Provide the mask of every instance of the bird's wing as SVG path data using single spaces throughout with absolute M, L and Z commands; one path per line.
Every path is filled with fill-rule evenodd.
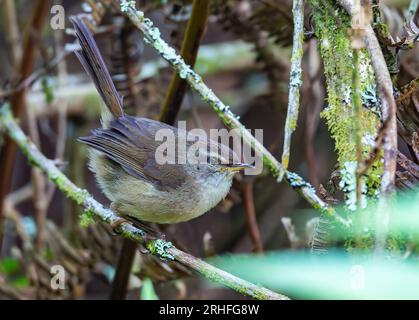
M 164 128 L 171 130 L 178 130 L 175 128 L 153 120 L 142 118 L 137 118 L 130 116 L 124 116 L 110 122 L 109 127 L 105 128 L 96 129 L 92 131 L 92 135 L 80 138 L 80 141 L 97 150 L 100 151 L 110 159 L 119 164 L 127 173 L 136 178 L 141 179 L 154 184 L 160 189 L 177 188 L 185 182 L 186 175 L 183 166 L 177 162 L 176 164 L 158 164 L 155 159 L 155 149 L 160 143 L 154 139 L 156 134 L 159 129 Z

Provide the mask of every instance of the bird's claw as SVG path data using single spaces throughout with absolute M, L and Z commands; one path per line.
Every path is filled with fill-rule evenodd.
M 113 235 L 119 235 L 121 232 L 119 228 L 122 223 L 131 223 L 127 220 L 119 217 L 113 222 L 110 225 L 112 229 L 113 233 Z

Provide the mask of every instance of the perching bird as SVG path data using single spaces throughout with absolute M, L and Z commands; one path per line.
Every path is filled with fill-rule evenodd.
M 82 50 L 75 52 L 84 68 L 93 80 L 106 106 L 106 110 L 102 114 L 102 128 L 95 129 L 90 136 L 78 139 L 89 146 L 90 168 L 94 173 L 101 189 L 112 202 L 113 208 L 119 213 L 142 221 L 160 223 L 176 223 L 186 221 L 202 215 L 220 202 L 229 192 L 234 174 L 238 171 L 251 166 L 240 163 L 226 163 L 238 157 L 226 146 L 197 135 L 192 136 L 220 149 L 229 151 L 214 153 L 211 148 L 205 150 L 204 158 L 209 161 L 202 163 L 179 163 L 180 157 L 175 158 L 179 161 L 174 164 L 164 163 L 159 165 L 155 156 L 160 143 L 156 139 L 156 133 L 161 129 L 170 130 L 174 135 L 178 144 L 180 137 L 178 129 L 158 121 L 130 116 L 124 113 L 122 99 L 115 87 L 102 57 L 90 31 L 81 17 L 70 17 Z M 192 142 L 188 142 L 187 147 L 191 146 Z

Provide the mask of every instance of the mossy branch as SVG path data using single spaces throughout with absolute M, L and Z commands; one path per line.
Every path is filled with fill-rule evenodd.
M 385 59 L 376 36 L 370 24 L 365 26 L 365 32 L 364 41 L 369 54 L 376 79 L 376 83 L 379 90 L 379 94 L 382 112 L 383 122 L 388 122 L 388 128 L 384 138 L 384 171 L 381 183 L 381 191 L 383 195 L 390 195 L 394 190 L 396 169 L 397 147 L 397 132 L 396 105 L 393 93 L 393 87 L 389 71 L 386 64 Z M 351 17 L 355 15 L 357 9 L 352 0 L 339 0 L 339 2 L 345 9 Z
M 286 170 L 288 166 L 290 154 L 290 149 L 292 133 L 295 131 L 297 124 L 300 100 L 300 88 L 302 84 L 302 71 L 301 62 L 303 54 L 304 32 L 304 4 L 303 0 L 293 0 L 293 9 L 292 9 L 294 20 L 293 48 L 292 50 L 290 74 L 289 87 L 288 108 L 284 136 L 284 141 L 282 157 L 282 164 Z
M 382 114 L 383 126 L 386 125 L 386 129 L 383 142 L 384 156 L 383 174 L 381 180 L 381 193 L 382 197 L 380 200 L 378 213 L 376 219 L 376 232 L 375 247 L 377 254 L 382 254 L 385 250 L 388 231 L 388 222 L 390 218 L 391 208 L 391 196 L 394 194 L 398 147 L 397 142 L 397 121 L 396 114 L 397 108 L 393 93 L 393 87 L 389 71 L 382 51 L 378 40 L 371 25 L 367 24 L 364 31 L 364 41 L 369 54 L 374 71 L 379 94 Z M 340 4 L 348 13 L 352 18 L 356 15 L 359 9 L 355 5 L 353 1 L 347 0 L 339 0 Z
M 194 0 L 193 3 L 192 13 L 187 26 L 181 50 L 181 54 L 187 64 L 194 66 L 197 56 L 200 43 L 206 28 L 209 12 L 209 0 Z M 174 73 L 170 82 L 169 89 L 162 106 L 160 117 L 160 121 L 171 124 L 175 122 L 177 115 L 179 111 L 187 88 L 187 84 L 185 80 L 180 78 L 176 73 Z
M 160 37 L 160 30 L 154 26 L 151 20 L 145 17 L 142 11 L 136 10 L 134 1 L 118 0 L 121 7 L 121 12 L 129 18 L 133 23 L 144 35 L 144 40 L 157 50 L 164 59 L 168 61 L 181 78 L 185 80 L 200 96 L 206 102 L 210 105 L 227 127 L 238 129 L 244 142 L 255 150 L 256 154 L 263 156 L 264 164 L 269 167 L 273 176 L 280 182 L 285 174 L 285 179 L 289 185 L 295 189 L 299 194 L 315 208 L 318 209 L 329 218 L 335 219 L 338 223 L 344 226 L 349 226 L 352 222 L 338 216 L 333 208 L 329 206 L 318 197 L 313 187 L 296 174 L 285 170 L 280 162 L 258 141 L 251 134 L 241 123 L 236 115 L 230 110 L 229 106 L 225 105 L 203 81 L 201 77 L 190 66 L 186 64 L 182 57 Z
M 97 218 L 110 225 L 118 225 L 117 230 L 124 237 L 142 244 L 153 254 L 163 259 L 170 260 L 175 260 L 202 275 L 209 280 L 228 287 L 238 292 L 253 298 L 258 299 L 286 300 L 290 299 L 284 295 L 271 291 L 265 288 L 251 283 L 219 269 L 176 248 L 172 244 L 161 239 L 149 239 L 144 231 L 136 227 L 125 221 L 110 209 L 105 207 L 97 201 L 85 190 L 78 187 L 71 181 L 55 166 L 54 162 L 46 158 L 28 138 L 21 129 L 13 117 L 9 107 L 5 105 L 0 108 L 0 125 L 9 136 L 20 148 L 23 153 L 28 159 L 32 166 L 37 167 L 46 174 L 50 181 L 54 183 L 67 197 L 83 207 L 87 216 Z

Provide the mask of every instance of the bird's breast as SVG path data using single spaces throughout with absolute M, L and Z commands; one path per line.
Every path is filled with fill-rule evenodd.
M 120 166 L 113 164 L 97 152 L 90 152 L 90 168 L 95 173 L 97 181 L 105 195 L 115 204 L 120 214 L 128 215 L 143 221 L 165 224 L 177 223 L 187 221 L 197 217 L 205 213 L 217 205 L 226 196 L 230 189 L 232 182 L 232 176 L 228 176 L 221 174 L 189 178 L 181 185 L 176 188 L 161 189 L 148 182 L 133 177 L 125 172 Z

